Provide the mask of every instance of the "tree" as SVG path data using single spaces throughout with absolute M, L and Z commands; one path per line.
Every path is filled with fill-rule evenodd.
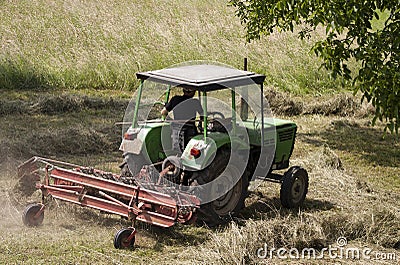
M 323 66 L 330 71 L 334 77 L 341 76 L 350 81 L 355 92 L 361 91 L 364 99 L 372 103 L 376 110 L 373 125 L 377 119 L 386 122 L 385 130 L 398 133 L 400 110 L 400 4 L 400 0 L 330 0 L 229 0 L 236 9 L 236 14 L 245 26 L 247 31 L 246 36 L 248 41 L 260 38 L 263 34 L 268 35 L 276 30 L 289 31 L 293 32 L 295 27 L 300 28 L 299 37 L 304 38 L 308 37 L 310 33 L 318 27 L 324 27 L 326 32 L 325 38 L 315 43 L 312 49 L 317 55 L 323 59 Z M 359 65 L 357 73 L 352 73 L 348 67 L 347 62 L 353 58 Z M 380 22 L 383 21 L 382 27 L 374 28 L 371 23 L 374 19 Z

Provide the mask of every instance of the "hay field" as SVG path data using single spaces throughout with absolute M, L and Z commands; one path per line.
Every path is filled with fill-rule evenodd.
M 15 166 L 31 154 L 45 154 L 50 157 L 112 171 L 118 171 L 121 155 L 117 150 L 121 132 L 112 122 L 121 118 L 117 104 L 113 105 L 109 102 L 123 102 L 123 98 L 116 96 L 101 108 L 79 108 L 79 102 L 75 102 L 75 109 L 62 113 L 48 113 L 37 111 L 33 114 L 8 114 L 0 118 L 2 126 L 2 152 L 7 152 L 11 155 L 2 160 L 0 180 L 1 209 L 0 250 L 0 263 L 15 264 L 132 264 L 241 264 L 278 263 L 285 264 L 290 261 L 275 257 L 262 259 L 257 256 L 257 251 L 266 244 L 271 248 L 313 248 L 320 252 L 324 247 L 335 246 L 338 237 L 346 237 L 349 247 L 368 248 L 373 250 L 372 254 L 383 253 L 399 257 L 400 221 L 399 141 L 394 135 L 388 135 L 382 140 L 382 125 L 371 127 L 367 106 L 358 106 L 355 98 L 350 95 L 337 95 L 335 102 L 348 102 L 338 107 L 327 99 L 332 96 L 323 96 L 325 105 L 321 105 L 321 99 L 308 99 L 301 102 L 301 98 L 269 91 L 277 97 L 271 103 L 272 109 L 282 117 L 294 120 L 300 126 L 291 165 L 301 165 L 309 171 L 310 187 L 304 206 L 299 210 L 288 210 L 281 208 L 279 200 L 279 185 L 265 182 L 252 192 L 241 215 L 226 226 L 213 229 L 193 226 L 177 226 L 170 229 L 162 229 L 142 224 L 138 226 L 139 231 L 135 251 L 115 250 L 112 243 L 114 233 L 129 223 L 117 217 L 54 201 L 46 211 L 43 226 L 29 229 L 22 224 L 21 216 L 26 203 L 40 200 L 40 194 L 35 193 L 28 197 L 23 195 L 15 188 L 18 183 Z M 288 99 L 301 105 L 303 111 L 299 114 L 288 114 L 283 106 Z M 294 263 L 335 264 L 338 259 L 291 259 Z M 347 259 L 338 261 L 348 264 L 366 264 L 364 259 Z M 393 264 L 393 259 L 387 260 L 372 260 L 372 264 Z M 65 96 L 60 99 L 62 107 L 70 101 L 73 95 Z M 347 112 L 331 113 L 341 108 L 346 108 Z M 24 138 L 29 130 L 23 128 L 31 130 L 31 138 Z M 316 109 L 326 112 L 312 113 Z
M 383 135 L 383 125 L 370 126 L 372 107 L 360 103 L 360 96 L 349 95 L 347 84 L 330 79 L 328 73 L 318 68 L 321 62 L 309 53 L 310 45 L 324 32 L 317 32 L 310 40 L 298 41 L 295 35 L 278 33 L 250 44 L 245 43 L 243 30 L 231 7 L 224 0 L 157 1 L 42 0 L 24 1 L 6 0 L 1 2 L 0 15 L 0 166 L 0 264 L 288 264 L 396 264 L 400 259 L 400 142 L 396 135 Z M 15 167 L 34 154 L 109 170 L 117 171 L 122 156 L 118 150 L 122 129 L 114 124 L 122 120 L 125 108 L 138 83 L 133 73 L 165 67 L 188 60 L 208 60 L 217 61 L 241 68 L 243 57 L 248 57 L 250 70 L 267 75 L 265 95 L 275 115 L 295 121 L 300 126 L 291 164 L 302 165 L 310 172 L 310 187 L 304 207 L 299 210 L 282 210 L 279 201 L 279 185 L 264 183 L 251 194 L 241 215 L 226 226 L 213 229 L 191 226 L 178 226 L 167 230 L 140 224 L 136 249 L 132 251 L 114 249 L 112 242 L 115 231 L 129 224 L 117 217 L 53 201 L 46 213 L 43 226 L 36 228 L 24 227 L 20 218 L 26 203 L 41 200 L 36 192 L 27 198 L 14 189 L 17 184 Z M 349 247 L 372 249 L 371 255 L 388 254 L 377 259 L 286 259 L 257 257 L 257 251 L 266 245 L 270 248 L 315 248 L 319 254 L 324 247 L 336 246 L 339 237 L 345 237 Z

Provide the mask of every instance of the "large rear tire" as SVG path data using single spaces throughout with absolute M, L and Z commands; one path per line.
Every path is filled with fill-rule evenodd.
M 212 227 L 223 224 L 231 220 L 233 216 L 237 215 L 244 206 L 244 201 L 248 194 L 247 190 L 249 185 L 247 173 L 245 172 L 241 175 L 241 169 L 234 163 L 228 163 L 230 154 L 226 152 L 219 152 L 210 166 L 203 170 L 195 173 L 195 176 L 190 185 L 196 189 L 198 189 L 196 193 L 203 193 L 199 195 L 201 199 L 204 198 L 206 192 L 211 192 L 211 194 L 220 194 L 221 190 L 228 191 L 223 195 L 212 201 L 201 205 L 197 215 L 199 223 Z M 201 186 L 211 182 L 211 187 L 207 187 L 205 191 Z M 239 159 L 236 155 L 235 159 Z M 236 183 L 232 183 L 232 181 L 236 181 Z

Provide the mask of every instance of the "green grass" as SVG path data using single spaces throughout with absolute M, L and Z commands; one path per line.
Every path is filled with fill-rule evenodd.
M 288 264 L 288 260 L 261 260 L 256 257 L 256 250 L 266 244 L 276 247 L 302 247 L 334 245 L 338 236 L 346 236 L 352 246 L 369 247 L 375 251 L 394 252 L 399 260 L 400 220 L 399 212 L 400 174 L 399 140 L 393 134 L 382 139 L 383 124 L 370 127 L 370 109 L 358 103 L 360 98 L 334 93 L 345 90 L 340 81 L 332 81 L 324 70 L 318 70 L 320 61 L 308 52 L 313 42 L 322 33 L 318 31 L 310 40 L 299 41 L 294 34 L 277 33 L 250 44 L 245 43 L 243 30 L 231 7 L 224 1 L 211 0 L 206 2 L 192 0 L 184 1 L 62 1 L 39 0 L 35 1 L 3 1 L 0 11 L 0 101 L 0 214 L 0 264 L 11 264 L 211 264 L 242 264 L 273 263 Z M 40 193 L 26 198 L 15 191 L 16 179 L 15 168 L 17 164 L 33 155 L 45 155 L 53 158 L 106 170 L 118 172 L 121 154 L 118 150 L 122 129 L 114 124 L 122 119 L 125 108 L 137 83 L 134 73 L 163 67 L 189 60 L 214 60 L 240 68 L 244 57 L 249 57 L 249 69 L 267 75 L 268 98 L 275 115 L 287 115 L 298 124 L 298 135 L 291 163 L 305 167 L 310 174 L 310 189 L 302 210 L 282 210 L 279 200 L 279 186 L 264 182 L 246 201 L 246 208 L 236 222 L 213 230 L 202 227 L 184 226 L 162 229 L 138 223 L 137 248 L 133 251 L 115 250 L 111 242 L 117 230 L 130 224 L 120 218 L 62 203 L 52 203 L 45 213 L 44 225 L 34 229 L 24 227 L 21 220 L 22 211 L 28 202 L 40 200 Z M 345 260 L 344 263 L 361 264 L 366 260 Z M 300 260 L 305 263 L 318 264 L 322 261 Z M 338 260 L 323 260 L 324 264 L 334 264 Z M 334 165 L 339 158 L 343 168 Z
M 285 34 L 277 33 L 249 44 L 245 41 L 243 27 L 234 15 L 235 10 L 229 6 L 227 1 L 214 0 L 203 2 L 193 0 L 185 1 L 148 1 L 144 3 L 139 1 L 62 1 L 37 0 L 33 1 L 3 1 L 0 13 L 0 44 L 2 48 L 0 52 L 0 89 L 99 89 L 130 90 L 135 89 L 137 82 L 134 74 L 138 71 L 152 70 L 191 60 L 210 60 L 225 63 L 241 69 L 244 56 L 249 58 L 249 69 L 267 75 L 267 80 L 270 86 L 301 94 L 306 93 L 318 94 L 342 89 L 339 81 L 330 80 L 326 71 L 318 69 L 321 62 L 309 53 L 312 43 L 322 33 L 318 32 L 309 40 L 299 41 L 295 34 Z

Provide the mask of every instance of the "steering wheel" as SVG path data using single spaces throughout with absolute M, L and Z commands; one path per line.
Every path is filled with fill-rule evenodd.
M 214 112 L 209 112 L 208 114 L 213 117 L 209 119 L 209 124 L 208 122 L 207 128 L 210 130 L 208 131 L 222 132 L 227 133 L 227 131 L 229 131 L 231 127 L 231 119 L 226 119 L 223 113 L 216 111 Z
M 208 112 L 208 114 L 207 112 L 208 116 L 213 116 L 214 120 L 216 118 L 225 119 L 225 117 L 223 113 L 216 111 L 212 112 Z
M 208 112 L 207 115 L 208 116 L 214 116 L 210 119 L 217 119 L 215 118 L 225 119 L 225 117 L 223 113 L 216 111 L 212 112 Z M 203 120 L 201 119 L 198 124 L 197 128 L 198 128 L 200 132 L 203 132 L 204 129 Z

